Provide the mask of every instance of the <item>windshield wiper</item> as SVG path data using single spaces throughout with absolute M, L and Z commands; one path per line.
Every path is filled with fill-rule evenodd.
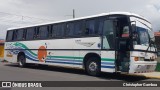
M 152 46 L 152 45 L 156 48 L 155 43 L 151 40 L 154 39 L 149 37 L 149 45 L 146 51 L 147 52 L 150 46 L 151 48 Z M 156 51 L 156 49 L 154 50 Z

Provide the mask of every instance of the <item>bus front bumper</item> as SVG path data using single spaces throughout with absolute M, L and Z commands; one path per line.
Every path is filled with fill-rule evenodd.
M 129 73 L 143 73 L 154 72 L 156 68 L 157 64 L 157 61 L 153 61 L 149 62 L 145 61 L 138 61 L 136 62 L 130 66 L 130 67 Z

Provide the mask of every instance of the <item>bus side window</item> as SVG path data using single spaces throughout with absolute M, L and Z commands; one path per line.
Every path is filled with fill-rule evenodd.
M 17 30 L 14 30 L 14 31 L 13 35 L 14 33 L 13 37 L 13 41 L 16 41 L 17 39 Z
M 12 41 L 13 39 L 13 31 L 8 31 L 7 34 L 7 39 L 5 40 L 9 41 Z
M 57 33 L 57 37 L 62 38 L 64 37 L 65 25 L 66 24 L 61 23 L 63 24 L 59 24 L 58 26 Z
M 96 31 L 97 34 L 102 35 L 103 33 L 103 27 L 105 18 L 103 17 L 99 17 L 101 18 L 98 18 L 96 25 L 97 23 L 97 30 L 99 31 Z
M 95 35 L 95 19 L 90 19 L 92 20 L 87 20 L 86 23 L 85 31 L 85 35 Z
M 33 40 L 34 38 L 35 32 L 35 28 L 33 27 L 31 28 L 27 28 L 26 35 L 26 40 Z
M 56 37 L 56 31 L 58 27 L 57 25 L 53 25 L 52 28 L 52 37 Z
M 49 32 L 48 28 L 49 30 L 48 26 L 43 26 L 39 27 L 39 38 L 42 39 L 47 39 L 49 35 L 49 34 L 48 30 Z
M 13 31 L 8 31 L 7 33 L 7 37 L 6 41 L 12 41 L 13 39 Z
M 74 31 L 74 23 L 73 22 L 69 22 L 68 24 L 67 22 L 66 28 L 67 26 L 66 32 L 66 36 L 69 37 L 73 36 L 74 34 L 73 35 Z
M 53 25 L 52 28 L 52 37 L 55 38 L 60 38 L 64 37 L 64 30 L 65 26 L 64 28 L 65 24 L 55 24 L 57 25 Z
M 103 41 L 103 49 L 114 49 L 115 44 L 114 43 L 114 22 L 111 20 L 104 20 L 103 31 L 104 38 Z
M 83 25 L 83 21 L 75 21 L 74 26 L 74 34 L 75 36 L 79 36 L 82 35 Z
M 23 34 L 24 36 L 24 29 L 20 29 L 18 30 L 17 31 L 17 37 L 18 35 L 17 40 L 23 40 L 24 39 Z

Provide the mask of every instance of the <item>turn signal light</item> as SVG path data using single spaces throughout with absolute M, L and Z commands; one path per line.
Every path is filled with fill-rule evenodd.
M 134 57 L 134 60 L 137 61 L 140 59 L 138 57 Z

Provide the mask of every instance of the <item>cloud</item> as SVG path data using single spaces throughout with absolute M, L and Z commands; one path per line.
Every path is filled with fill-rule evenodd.
M 146 7 L 145 10 L 146 8 L 147 12 L 144 12 L 145 16 L 149 18 L 152 23 L 152 24 L 154 31 L 159 31 L 160 29 L 160 24 L 159 26 L 160 20 L 160 1 L 158 0 L 150 0 L 150 1 Z
M 139 14 L 149 19 L 153 25 L 153 28 L 155 31 L 160 29 L 160 24 L 159 26 L 160 20 L 160 0 L 0 0 L 0 12 L 5 12 L 13 14 L 16 14 L 14 15 L 9 15 L 4 13 L 0 13 L 0 23 L 1 27 L 0 28 L 0 32 L 3 31 L 3 33 L 6 29 L 5 28 L 9 27 L 25 25 L 39 23 L 51 21 L 55 21 L 60 20 L 72 18 L 72 16 L 68 16 L 68 15 L 72 15 L 72 9 L 75 9 L 76 13 L 76 17 L 80 17 L 85 16 L 97 14 L 108 12 L 117 11 L 123 11 L 135 13 Z M 4 35 L 0 35 L 0 37 L 4 38 Z M 35 18 L 30 18 L 26 16 L 30 16 Z M 22 17 L 21 16 L 25 16 L 22 20 Z M 15 16 L 17 15 L 22 15 L 20 16 Z

